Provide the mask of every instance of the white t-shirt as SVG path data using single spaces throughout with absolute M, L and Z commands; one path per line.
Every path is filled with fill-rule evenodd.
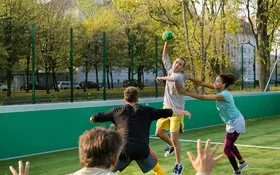
M 117 174 L 106 169 L 98 168 L 83 168 L 79 170 L 72 174 L 73 175 L 117 175 Z
M 172 71 L 172 65 L 170 61 L 169 56 L 170 55 L 167 54 L 163 55 L 162 60 L 165 68 L 169 76 L 171 77 L 173 81 L 166 81 L 166 83 L 164 95 L 164 106 L 167 108 L 175 108 L 184 110 L 185 106 L 185 104 L 184 95 L 178 94 L 176 91 L 176 87 L 175 83 L 178 83 L 180 87 L 183 87 L 184 89 L 185 85 L 184 75 L 182 72 L 174 73 Z

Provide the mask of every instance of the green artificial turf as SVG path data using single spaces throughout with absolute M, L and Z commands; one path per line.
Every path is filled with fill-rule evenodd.
M 243 175 L 279 175 L 280 155 L 280 129 L 279 125 L 280 121 L 280 116 L 277 116 L 268 118 L 255 120 L 250 120 L 246 121 L 247 131 L 246 133 L 240 135 L 236 143 L 242 145 L 238 147 L 240 152 L 249 165 L 243 172 Z M 10 160 L 0 161 L 0 175 L 11 175 L 9 169 L 9 165 L 17 166 L 17 160 L 30 161 L 31 165 L 30 175 L 63 175 L 72 173 L 80 168 L 78 153 L 78 149 L 65 151 L 16 159 Z M 196 156 L 196 143 L 188 141 L 191 140 L 196 141 L 199 137 L 202 141 L 206 141 L 209 137 L 214 142 L 218 142 L 222 143 L 224 139 L 225 127 L 224 125 L 187 131 L 185 133 L 180 135 L 181 142 L 181 158 L 184 165 L 184 175 L 194 175 L 195 173 L 193 168 L 188 159 L 186 152 L 191 150 Z M 166 174 L 172 174 L 173 168 L 175 161 L 175 155 L 167 158 L 163 156 L 166 144 L 162 141 L 156 138 L 150 138 L 150 146 L 153 152 L 158 156 L 159 162 Z M 225 155 L 222 160 L 218 162 L 211 175 L 228 175 L 232 174 L 232 169 Z M 135 162 L 133 162 L 129 167 L 122 172 L 117 174 L 124 175 L 136 175 L 143 174 Z M 220 145 L 217 155 L 222 153 L 222 145 Z M 148 175 L 152 175 L 153 171 L 146 173 Z M 261 146 L 259 148 L 253 146 Z

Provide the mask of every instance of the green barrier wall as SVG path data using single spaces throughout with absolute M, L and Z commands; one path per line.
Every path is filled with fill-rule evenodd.
M 106 111 L 113 107 L 124 104 L 123 100 L 115 100 L 111 101 L 79 102 L 69 103 L 47 104 L 26 105 L 4 106 L 0 106 L 0 160 L 9 159 L 30 155 L 75 148 L 78 146 L 78 138 L 84 131 L 97 125 L 89 123 L 89 118 L 93 113 Z M 273 116 L 280 114 L 280 92 L 268 93 L 253 93 L 241 95 L 235 95 L 235 101 L 238 108 L 246 119 L 261 118 Z M 192 119 L 185 118 L 185 130 L 223 124 L 216 110 L 215 101 L 200 101 L 186 97 L 186 109 L 192 113 Z M 162 98 L 155 98 L 153 99 L 140 99 L 140 104 L 147 105 L 157 108 L 162 108 Z M 149 134 L 154 135 L 155 129 L 155 121 Z M 98 123 L 98 125 L 108 125 L 111 123 Z

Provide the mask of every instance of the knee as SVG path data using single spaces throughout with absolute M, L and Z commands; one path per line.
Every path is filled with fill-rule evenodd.
M 171 140 L 173 143 L 173 144 L 177 145 L 179 142 L 179 133 L 172 133 L 171 136 Z
M 225 155 L 229 156 L 231 151 L 231 150 L 230 146 L 224 146 L 224 147 L 223 151 Z

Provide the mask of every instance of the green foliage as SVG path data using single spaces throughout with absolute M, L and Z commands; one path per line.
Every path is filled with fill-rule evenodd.
M 8 71 L 24 71 L 31 68 L 30 60 L 31 56 L 31 24 L 35 24 L 35 69 L 47 72 L 68 72 L 70 66 L 69 59 L 69 32 L 71 27 L 73 28 L 74 58 L 74 68 L 89 64 L 85 70 L 99 71 L 102 67 L 101 62 L 103 55 L 102 34 L 106 31 L 106 45 L 107 73 L 109 74 L 115 71 L 126 70 L 131 71 L 131 57 L 134 56 L 134 75 L 141 78 L 144 71 L 155 72 L 155 36 L 161 37 L 163 31 L 169 29 L 174 32 L 174 39 L 170 44 L 169 52 L 172 60 L 178 57 L 185 57 L 188 63 L 187 72 L 203 80 L 210 81 L 219 73 L 232 71 L 229 58 L 230 54 L 228 43 L 234 40 L 235 34 L 241 30 L 238 16 L 241 10 L 240 1 L 231 0 L 227 1 L 222 0 L 214 1 L 210 0 L 200 1 L 135 0 L 105 0 L 101 2 L 92 0 L 79 0 L 75 1 L 59 0 L 54 0 L 42 3 L 36 0 L 10 0 L 0 2 L 0 76 L 6 75 Z M 268 32 L 271 37 L 279 26 L 279 3 L 274 3 L 267 13 L 269 19 Z M 160 60 L 163 41 L 159 37 L 158 46 L 158 56 Z M 131 39 L 132 33 L 135 37 L 133 45 L 133 55 Z M 181 2 L 185 2 L 185 12 Z M 270 37 L 270 42 L 274 42 L 274 38 Z M 184 26 L 183 17 L 187 18 Z M 162 69 L 161 62 L 157 66 Z M 252 1 L 253 5 L 256 5 L 256 1 Z
M 6 72 L 5 70 L 7 69 L 7 63 L 8 65 L 7 59 L 8 55 L 7 51 L 3 46 L 1 42 L 0 44 L 0 59 L 1 57 L 0 62 L 0 77 L 4 76 Z
M 119 10 L 125 13 L 128 13 L 133 11 L 134 12 L 136 11 L 143 2 L 144 1 L 140 2 L 142 1 L 128 0 L 112 0 L 112 1 Z

